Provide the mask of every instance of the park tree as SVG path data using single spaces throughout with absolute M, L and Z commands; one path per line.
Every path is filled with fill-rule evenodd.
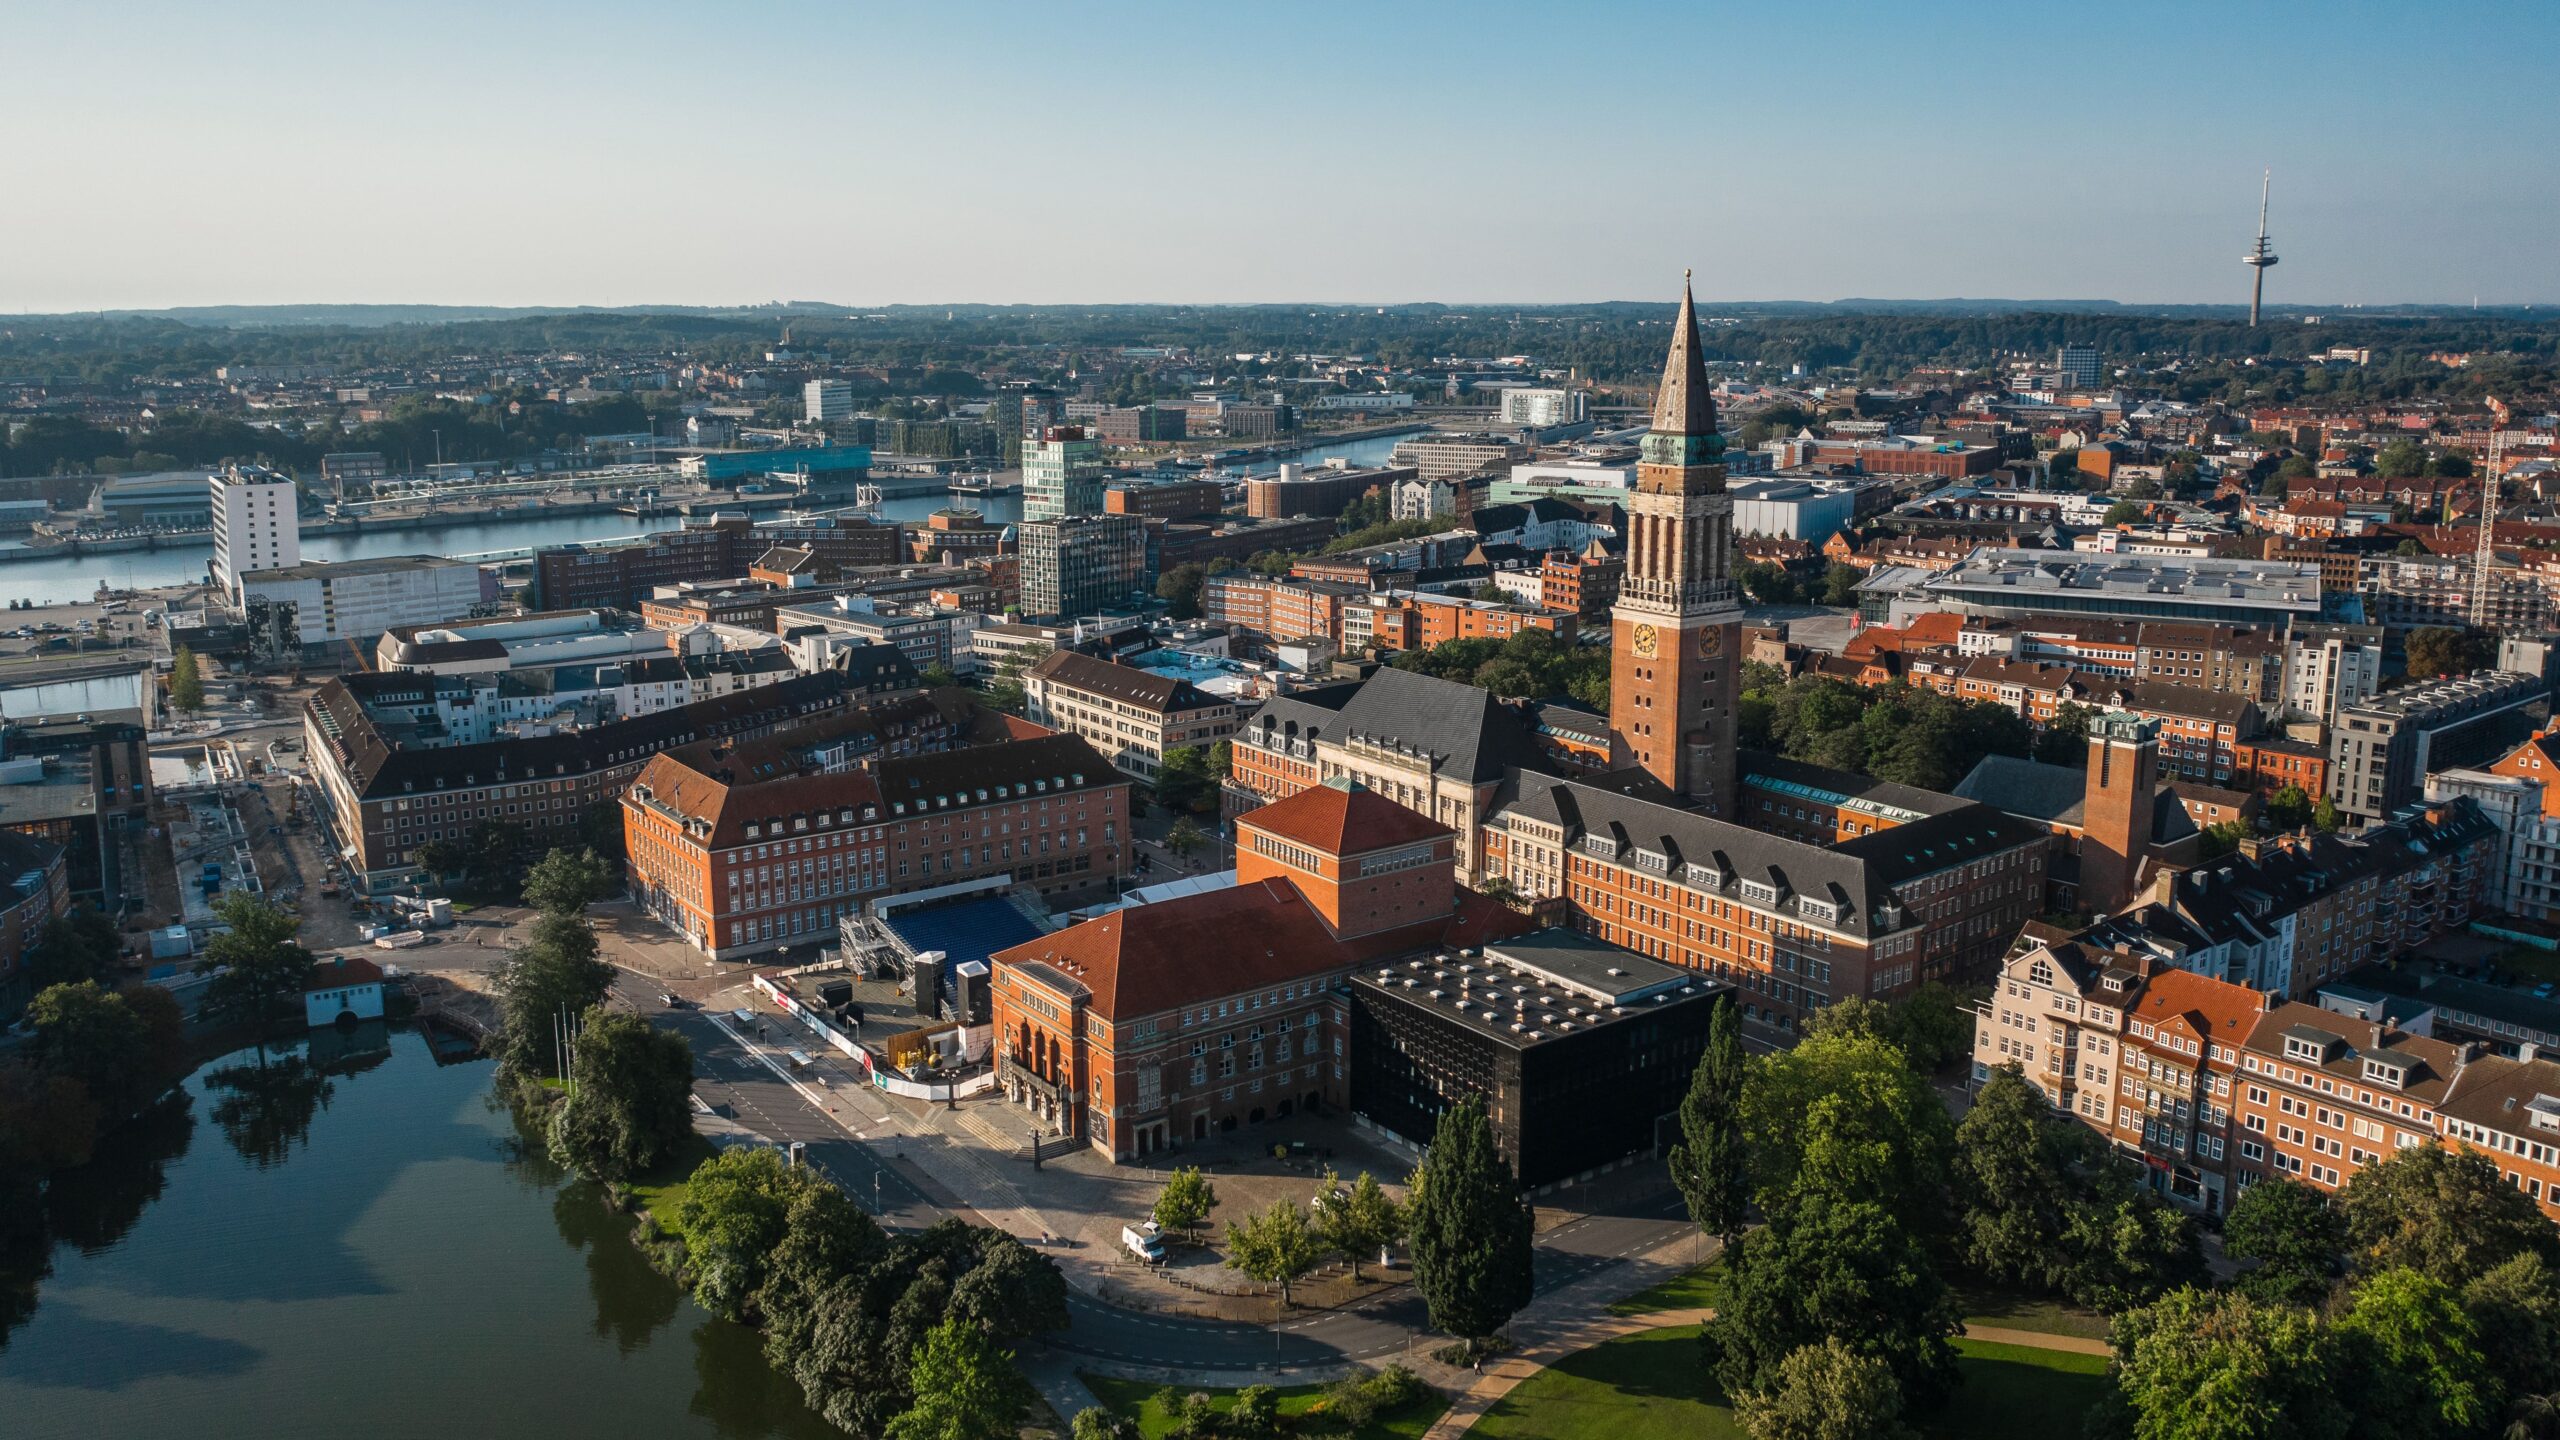
M 1184 816 L 1177 819 L 1169 829 L 1164 841 L 1164 848 L 1177 858 L 1187 858 L 1208 842 L 1208 837 L 1190 817 Z
M 1971 1052 L 1977 995 L 1938 980 L 1927 980 L 1890 1005 L 1888 1035 L 1904 1053 L 1913 1069 L 1931 1075 Z
M 153 1063 L 151 1027 L 143 1015 L 121 995 L 91 980 L 72 984 L 57 984 L 38 993 L 27 1007 L 25 1019 L 33 1034 L 28 1051 L 41 1072 L 75 1081 L 110 1116 L 122 1118 L 150 1096 L 149 1087 L 159 1067 Z
M 804 1184 L 786 1200 L 781 1240 L 769 1252 L 754 1303 L 763 1319 L 768 1353 L 782 1369 L 806 1344 L 820 1296 L 831 1286 L 863 1271 L 878 1259 L 889 1242 L 877 1223 L 833 1183 Z
M 2317 1306 L 2327 1295 L 2349 1244 L 2344 1219 L 2325 1194 L 2305 1184 L 2274 1175 L 2246 1186 L 2232 1203 L 2225 1222 L 2225 1253 L 2234 1259 L 2258 1263 L 2240 1278 L 2242 1289 L 2271 1303 Z
M 547 911 L 534 921 L 524 942 L 500 965 L 495 977 L 501 1024 L 494 1047 L 501 1062 L 518 1075 L 558 1075 L 567 1060 L 555 1043 L 555 1028 L 562 1019 L 583 1014 L 600 1004 L 610 989 L 615 973 L 611 965 L 599 958 L 596 937 L 581 917 Z
M 2488 1367 L 2510 1397 L 2545 1394 L 2560 1398 L 2560 1269 L 2540 1254 L 2526 1251 L 2475 1278 L 2463 1290 L 2462 1307 L 2472 1317 Z
M 515 875 L 529 840 L 529 831 L 525 825 L 514 821 L 490 820 L 477 823 L 465 836 L 465 871 L 480 885 L 500 889 Z
M 294 939 L 300 923 L 259 895 L 242 890 L 225 893 L 213 908 L 224 929 L 214 933 L 194 971 L 213 977 L 204 988 L 203 1005 L 211 1012 L 258 1024 L 272 1018 L 282 1005 L 301 996 L 316 969 L 316 957 Z
M 1171 1172 L 1153 1207 L 1152 1218 L 1161 1231 L 1191 1238 L 1206 1221 L 1217 1203 L 1215 1187 L 1197 1166 L 1177 1168 Z
M 686 1276 L 696 1298 L 708 1309 L 727 1318 L 742 1320 L 767 1279 L 767 1268 L 785 1236 L 794 1201 L 812 1179 L 811 1172 L 792 1169 L 771 1147 L 745 1146 L 726 1149 L 697 1165 L 672 1209 L 668 1224 L 685 1238 Z
M 39 991 L 53 985 L 89 980 L 106 981 L 110 977 L 122 947 L 113 924 L 102 911 L 80 904 L 45 924 L 26 962 L 26 980 L 31 989 Z
M 2072 1204 L 2061 1243 L 2062 1287 L 2077 1303 L 2109 1314 L 2147 1304 L 2173 1289 L 2203 1282 L 2207 1277 L 2195 1220 L 2112 1170 L 2092 1176 L 2089 1191 Z
M 2131 499 L 2113 503 L 2102 516 L 2102 524 L 2108 527 L 2127 525 L 2139 522 L 2147 512 L 2147 507 Z
M 1818 598 L 1821 604 L 1838 609 L 1857 605 L 1857 587 L 1868 578 L 1867 573 L 1844 563 L 1833 561 L 1825 569 Z
M 168 684 L 170 703 L 181 710 L 191 712 L 201 710 L 205 703 L 205 693 L 199 658 L 190 647 L 182 643 L 176 647 Z
M 1225 775 L 1224 754 L 1213 754 L 1211 747 L 1183 746 L 1166 752 L 1154 784 L 1156 802 L 1174 812 L 1206 813 L 1215 809 L 1221 783 Z
M 590 805 L 579 817 L 577 835 L 580 844 L 617 868 L 627 854 L 622 808 L 617 804 Z
M 2445 627 L 2423 627 L 2410 632 L 2405 649 L 2407 673 L 2413 679 L 2467 674 L 2495 663 L 2496 637 L 2485 632 Z
M 1349 1259 L 1356 1280 L 1365 1257 L 1397 1242 L 1403 1236 L 1405 1218 L 1402 1209 L 1370 1172 L 1363 1171 L 1349 1187 L 1343 1186 L 1334 1171 L 1326 1170 L 1315 1199 L 1318 1231 L 1325 1243 Z
M 1822 1342 L 1797 1349 L 1780 1361 L 1767 1388 L 1744 1392 L 1735 1398 L 1735 1418 L 1752 1440 L 1909 1440 L 1915 1433 L 1902 1420 L 1902 1394 L 1890 1367 L 1878 1358 L 1856 1351 L 1838 1337 L 1826 1337 Z
M 1325 1242 L 1309 1222 L 1305 1209 L 1284 1196 L 1240 1223 L 1228 1225 L 1226 1265 L 1256 1281 L 1279 1285 L 1283 1306 L 1290 1304 L 1292 1285 L 1314 1267 L 1325 1253 Z
M 2340 1403 L 2331 1342 L 2310 1310 L 2261 1302 L 2241 1293 L 2186 1288 L 2118 1318 L 2113 1333 L 2119 1399 L 2133 1440 L 2340 1440 L 2348 1433 L 2348 1415 Z
M 1748 1216 L 1749 1176 L 1741 1124 L 1741 1107 L 1747 1075 L 1747 1059 L 1741 1044 L 1738 1005 L 1729 998 L 1717 1005 L 1710 1021 L 1706 1045 L 1679 1109 L 1680 1136 L 1669 1154 L 1669 1167 L 1694 1223 L 1719 1240 L 1728 1252 L 1738 1243 Z
M 610 896 L 620 883 L 616 868 L 592 849 L 553 848 L 526 873 L 520 892 L 526 904 L 539 911 L 577 915 L 589 905 Z
M 1744 1091 L 1742 1126 L 1751 1166 L 1754 1202 L 1770 1214 L 1792 1194 L 1825 1178 L 1808 1174 L 1812 1139 L 1818 1135 L 1836 1142 L 1828 1163 L 1859 1168 L 1855 1183 L 1872 1186 L 1868 1193 L 1893 1195 L 1915 1216 L 1943 1225 L 1954 1129 L 1945 1107 L 1924 1077 L 1912 1070 L 1900 1048 L 1877 1034 L 1810 1032 L 1793 1049 L 1753 1059 Z M 1819 1130 L 1813 1122 L 1818 1115 L 1834 1122 Z
M 1066 1281 L 1056 1262 L 1006 1232 L 981 1226 L 968 1233 L 975 1247 L 951 1287 L 949 1311 L 970 1321 L 999 1343 L 1016 1341 L 1069 1325 Z
M 2340 1374 L 2350 1389 L 2352 1407 L 2374 1433 L 2399 1437 L 2452 1437 L 2476 1433 L 2499 1407 L 2500 1388 L 2483 1355 L 2476 1327 L 2453 1286 L 2413 1270 L 2396 1267 L 2371 1273 L 2356 1286 L 2348 1306 L 2332 1328 Z
M 592 1180 L 626 1183 L 673 1156 L 691 1133 L 692 1052 L 686 1038 L 629 1013 L 598 1006 L 587 1011 L 578 1032 L 566 1099 L 551 1110 L 548 1139 L 552 1157 L 564 1167 Z
M 2098 712 L 2076 701 L 2066 701 L 2058 706 L 2034 741 L 2033 758 L 2044 763 L 2083 768 L 2087 761 L 2090 723 Z
M 1833 1335 L 1891 1368 L 1904 1395 L 1917 1407 L 1935 1404 L 1954 1382 L 1955 1309 L 1932 1255 L 1948 1220 L 1953 1129 L 1943 1104 L 1895 1045 L 1875 1032 L 1890 1014 L 1873 1005 L 1809 1031 L 1793 1050 L 1752 1059 L 1740 1117 L 1755 1201 L 1768 1223 L 1742 1246 L 1740 1263 L 1730 1267 L 1726 1304 L 1709 1333 L 1727 1394 L 1769 1390 L 1786 1356 Z
M 2269 797 L 2265 811 L 2268 820 L 2279 830 L 2288 831 L 2298 830 L 2311 823 L 2313 806 L 2312 798 L 2298 785 L 2288 783 Z
M 929 1330 L 912 1356 L 909 1387 L 915 1403 L 886 1426 L 886 1440 L 1013 1440 L 1017 1418 L 1032 1400 L 1031 1388 L 1012 1367 L 1009 1356 L 997 1349 L 981 1329 L 954 1315 Z
M 2408 1268 L 2458 1287 L 2527 1252 L 2560 1260 L 2560 1238 L 2529 1196 L 2504 1181 L 2495 1162 L 2476 1151 L 2419 1145 L 2359 1170 L 2338 1194 L 2353 1261 L 2364 1269 Z
M 1022 677 L 1027 670 L 1051 653 L 1051 647 L 1044 645 L 1028 646 L 998 663 L 996 675 L 985 687 L 987 702 L 991 707 L 1008 714 L 1023 715 L 1028 705 L 1027 694 Z
M 411 848 L 410 860 L 439 881 L 466 871 L 471 857 L 468 849 L 459 839 L 432 839 Z
M 2428 467 L 2428 456 L 2423 446 L 2411 439 L 2401 437 L 2386 444 L 2374 456 L 2375 473 L 2384 479 L 2404 479 L 2424 475 Z
M 1069 1440 L 1141 1440 L 1141 1433 L 1135 1421 L 1118 1415 L 1104 1407 L 1097 1405 L 1087 1407 L 1077 1412 L 1071 1424 Z
M 1999 1283 L 2042 1289 L 2055 1284 L 2063 1239 L 2077 1198 L 2070 1167 L 2077 1157 L 2077 1127 L 2056 1125 L 2050 1105 L 2015 1062 L 2001 1065 L 1977 1091 L 1965 1117 L 1956 1127 L 1954 1159 L 1959 1251 L 1968 1267 Z
M 1424 1296 L 1433 1326 L 1470 1341 L 1481 1340 L 1500 1328 L 1531 1297 L 1533 1217 L 1509 1163 L 1499 1155 L 1482 1102 L 1467 1098 L 1442 1111 L 1429 1148 L 1410 1188 L 1408 1211 L 1415 1288 Z

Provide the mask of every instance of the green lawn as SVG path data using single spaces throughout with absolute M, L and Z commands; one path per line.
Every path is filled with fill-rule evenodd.
M 2062 1336 L 2106 1340 L 2111 1332 L 2107 1317 L 2056 1299 L 2022 1296 L 1990 1286 L 1958 1281 L 1951 1286 L 1968 1324 Z
M 2511 945 L 2492 962 L 2509 973 L 2511 979 L 2521 981 L 2529 986 L 2546 982 L 2560 982 L 2560 954 L 2525 945 Z
M 1530 1378 L 1491 1408 L 1470 1432 L 1484 1440 L 1740 1440 L 1744 1433 L 1701 1365 L 1696 1326 L 1680 1326 L 1633 1334 L 1587 1349 Z M 2105 1358 L 1958 1339 L 1963 1388 L 1945 1412 L 1923 1427 L 1923 1434 L 1971 1440 L 2046 1440 L 2078 1433 L 2081 1416 L 2105 1390 Z
M 1723 1284 L 1721 1261 L 1714 1261 L 1684 1271 L 1634 1295 L 1613 1303 L 1609 1308 L 1612 1314 L 1639 1315 L 1664 1311 L 1713 1307 L 1721 1303 Z
M 648 1212 L 661 1228 L 671 1234 L 678 1234 L 672 1219 L 674 1207 L 684 1192 L 695 1169 L 715 1153 L 711 1143 L 697 1132 L 688 1132 L 688 1143 L 673 1157 L 633 1183 L 629 1188 L 637 1209 Z
M 1081 1378 L 1098 1400 L 1117 1413 L 1137 1416 L 1143 1440 L 1162 1440 L 1174 1427 L 1174 1407 L 1195 1387 L 1165 1386 L 1080 1372 Z M 1324 1427 L 1318 1420 L 1291 1427 L 1294 1434 L 1335 1436 L 1342 1440 L 1417 1440 L 1447 1407 L 1447 1401 L 1434 1393 L 1423 1401 L 1350 1432 Z M 1321 1398 L 1324 1387 L 1313 1385 L 1278 1388 L 1280 1414 L 1285 1417 L 1307 1417 Z M 1215 1407 L 1221 1411 L 1231 1408 L 1235 1390 L 1210 1390 Z
M 1997 1328 L 2103 1340 L 2110 1334 L 2106 1317 L 2057 1300 L 2016 1295 L 1993 1286 L 1958 1282 L 1952 1287 L 1967 1323 Z M 1672 1310 L 1715 1307 L 1722 1301 L 1723 1279 L 1720 1261 L 1687 1270 L 1644 1291 L 1611 1304 L 1612 1314 L 1639 1315 Z

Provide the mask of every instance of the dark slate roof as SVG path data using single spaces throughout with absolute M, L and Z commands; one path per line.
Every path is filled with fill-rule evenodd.
M 1653 856 L 1667 874 L 1679 875 L 1684 865 L 1708 866 L 1720 876 L 1717 892 L 1740 901 L 1742 881 L 1759 881 L 1778 885 L 1784 897 L 1806 896 L 1842 906 L 1838 928 L 1859 937 L 1877 933 L 1877 908 L 1895 899 L 1895 886 L 1945 868 L 2046 839 L 2042 830 L 1986 806 L 1971 804 L 1832 846 L 1804 842 L 1574 780 L 1524 776 L 1511 811 L 1564 829 L 1569 844 L 1591 835 L 1616 842 L 1641 865 Z M 1681 879 L 1692 888 L 1705 888 L 1703 879 Z
M 1135 704 L 1162 716 L 1223 704 L 1184 679 L 1094 658 L 1067 649 L 1049 653 L 1026 673 L 1073 689 Z
M 636 763 L 662 751 L 713 736 L 767 730 L 844 705 L 850 687 L 843 672 L 830 671 L 729 694 L 664 711 L 554 735 L 432 748 L 402 748 L 384 736 L 345 679 L 331 679 L 309 702 L 322 731 L 337 752 L 359 801 L 412 792 L 580 775 Z
M 1746 749 L 1739 754 L 1739 766 L 1746 782 L 1773 781 L 1835 797 L 1839 800 L 1862 800 L 1923 815 L 1941 814 L 1977 797 L 1944 794 L 1800 761 L 1774 752 Z
M 1499 780 L 1511 766 L 1542 769 L 1548 764 L 1522 712 L 1477 687 L 1389 667 L 1372 675 L 1339 713 L 1340 736 L 1384 740 L 1430 753 L 1438 773 L 1477 783 Z
M 2086 773 L 2070 767 L 1999 755 L 1986 755 L 1954 789 L 1955 796 L 1989 805 L 2008 814 L 2054 823 L 2079 825 L 2085 800 Z
M 2079 827 L 2085 823 L 2085 770 L 2005 756 L 1985 756 L 1954 790 L 1955 796 L 1989 805 L 2011 815 L 2048 824 Z M 2155 787 L 2150 843 L 2164 846 L 2199 832 L 2169 782 Z
M 1551 767 L 1536 740 L 1534 717 L 1476 687 L 1387 666 L 1357 684 L 1322 687 L 1266 702 L 1250 723 L 1286 735 L 1294 723 L 1297 736 L 1339 741 L 1357 737 L 1384 741 L 1431 754 L 1436 773 L 1475 783 L 1497 782 L 1513 767 L 1542 771 Z

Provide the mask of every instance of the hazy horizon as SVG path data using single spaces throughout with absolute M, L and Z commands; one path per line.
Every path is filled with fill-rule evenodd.
M 28 8 L 10 18 L 16 109 L 46 122 L 11 165 L 0 245 L 0 314 L 53 314 L 234 305 L 749 306 L 822 295 L 841 305 L 1589 304 L 1672 295 L 1685 265 L 1714 303 L 2021 297 L 2163 305 L 2244 304 L 2261 169 L 2274 169 L 2272 305 L 2532 305 L 2559 300 L 2560 117 L 2535 104 L 2560 8 L 2169 4 L 2136 13 L 1990 2 L 1957 10 L 1872 4 L 1740 11 L 1635 3 L 1572 10 L 1507 3 L 1192 9 L 1166 5 L 844 8 L 793 0 L 729 12 L 645 2 L 362 10 L 278 0 L 214 9 L 143 0 L 121 6 Z

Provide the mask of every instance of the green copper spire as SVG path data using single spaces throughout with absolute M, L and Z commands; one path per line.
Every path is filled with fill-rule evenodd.
M 1706 376 L 1689 275 L 1684 271 L 1683 295 L 1652 418 L 1651 431 L 1642 444 L 1642 458 L 1649 463 L 1680 466 L 1714 464 L 1722 450 L 1710 385 Z

